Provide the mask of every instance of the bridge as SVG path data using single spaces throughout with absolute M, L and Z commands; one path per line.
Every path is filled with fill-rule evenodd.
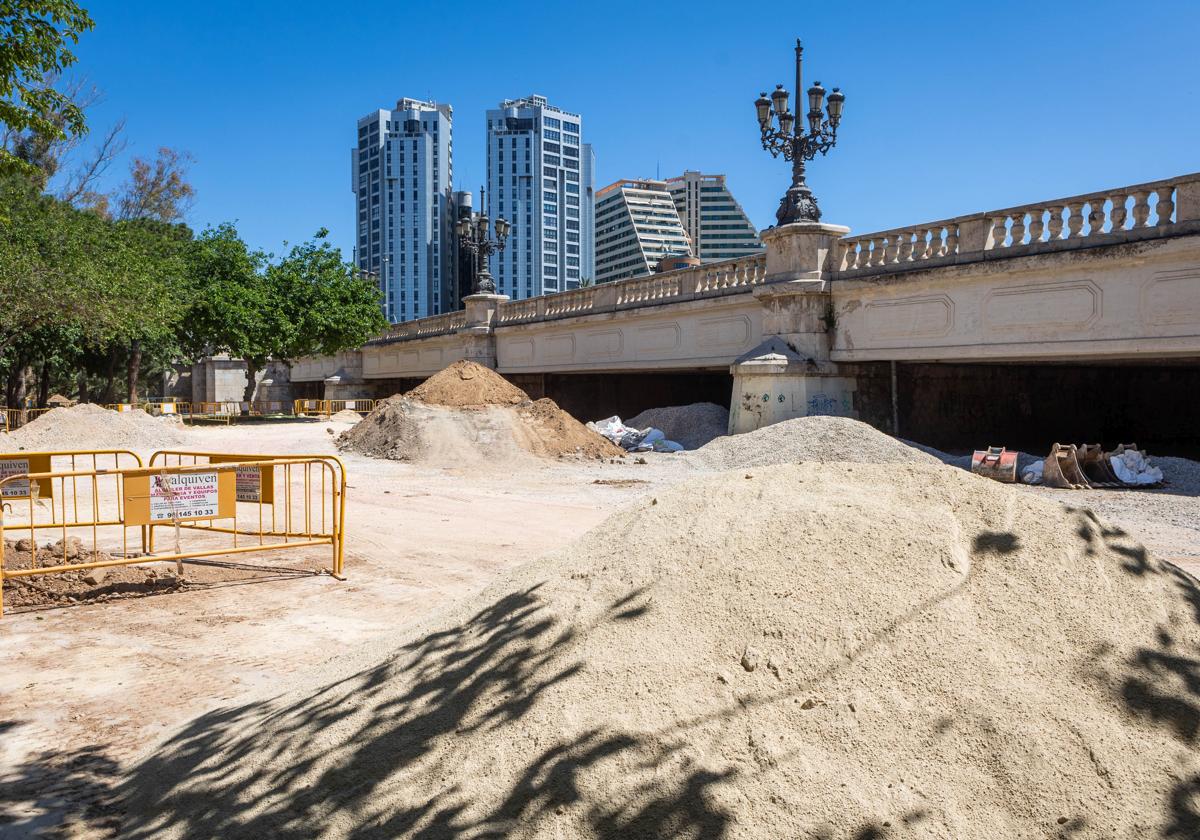
M 1116 435 L 1118 427 L 1163 441 L 1196 434 L 1196 410 L 1181 406 L 1194 431 L 1164 428 L 1133 410 L 1097 409 L 1096 392 L 1107 390 L 1107 402 L 1176 404 L 1200 384 L 1200 178 L 1195 174 L 854 236 L 847 228 L 821 223 L 792 224 L 763 231 L 764 254 L 516 301 L 493 295 L 473 295 L 463 311 L 397 324 L 358 351 L 296 362 L 290 374 L 295 388 L 322 389 L 327 397 L 386 396 L 464 357 L 496 369 L 537 396 L 547 394 L 595 416 L 639 404 L 705 398 L 729 400 L 732 432 L 811 413 L 854 415 L 896 432 L 932 436 L 968 421 L 1001 435 L 1047 418 L 1061 420 L 1082 412 L 1087 427 Z

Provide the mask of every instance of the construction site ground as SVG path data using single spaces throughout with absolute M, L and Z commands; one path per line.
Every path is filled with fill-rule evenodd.
M 346 582 L 312 574 L 312 557 L 243 557 L 229 575 L 214 574 L 212 564 L 188 566 L 191 586 L 98 603 L 10 608 L 0 622 L 0 734 L 0 814 L 21 824 L 24 836 L 87 804 L 87 776 L 115 772 L 183 722 L 225 704 L 286 691 L 302 673 L 484 587 L 500 572 L 569 542 L 634 500 L 691 476 L 704 467 L 687 455 L 651 454 L 619 460 L 543 459 L 514 469 L 504 463 L 436 468 L 344 454 L 349 482 L 346 515 Z M 1183 492 L 1067 492 L 1029 488 L 1075 507 L 1092 507 L 1163 557 L 1195 574 L 1200 571 L 1200 498 Z M 267 454 L 336 453 L 331 432 L 345 430 L 343 425 L 315 421 L 248 424 L 191 429 L 187 449 Z

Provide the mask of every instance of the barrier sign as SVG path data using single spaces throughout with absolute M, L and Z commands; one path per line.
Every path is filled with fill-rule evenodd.
M 260 467 L 244 465 L 236 469 L 236 500 L 242 502 L 260 502 L 268 505 L 274 502 L 274 466 Z M 233 455 L 209 455 L 209 463 L 226 463 L 243 462 L 253 460 L 255 456 Z
M 49 455 L 32 454 L 19 456 L 9 455 L 0 456 L 0 481 L 11 476 L 33 473 L 51 472 L 51 459 Z M 0 489 L 0 495 L 5 499 L 21 499 L 30 497 L 30 484 L 28 480 L 9 482 Z M 40 479 L 38 483 L 38 497 L 43 498 L 53 498 L 52 482 L 48 479 Z
M 168 522 L 233 517 L 235 512 L 235 476 L 233 471 L 200 471 L 163 474 L 149 472 L 141 474 L 125 474 L 124 479 L 126 508 L 125 525 L 132 526 Z

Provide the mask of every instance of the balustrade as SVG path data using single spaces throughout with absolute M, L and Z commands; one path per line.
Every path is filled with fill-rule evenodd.
M 837 267 L 842 274 L 896 266 L 909 266 L 928 261 L 952 261 L 962 255 L 963 227 L 968 224 L 981 233 L 972 234 L 972 251 L 995 251 L 1034 245 L 1069 248 L 1078 240 L 1105 237 L 1116 239 L 1132 231 L 1155 229 L 1165 232 L 1178 222 L 1179 188 L 1188 185 L 1191 197 L 1200 192 L 1200 176 L 1192 175 L 1173 179 L 966 216 L 935 223 L 849 237 L 841 240 Z M 1187 221 L 1197 222 L 1194 211 Z

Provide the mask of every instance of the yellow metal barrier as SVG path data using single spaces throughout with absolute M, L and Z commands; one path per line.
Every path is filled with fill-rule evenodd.
M 288 415 L 293 413 L 293 404 L 285 401 L 255 401 L 250 404 L 250 414 L 254 416 L 281 415 Z
M 173 560 L 181 567 L 184 560 L 321 546 L 330 547 L 330 574 L 342 579 L 344 567 L 345 470 L 336 456 L 235 456 L 213 453 L 156 452 L 151 467 L 46 471 L 0 477 L 0 496 L 24 488 L 29 505 L 0 509 L 0 616 L 3 609 L 4 579 Z M 63 563 L 40 566 L 35 542 L 38 529 L 62 528 Z M 3 538 L 27 533 L 34 545 L 29 568 L 5 568 Z M 91 532 L 91 560 L 67 563 L 67 538 L 74 531 Z M 165 553 L 155 553 L 156 528 L 169 527 L 171 547 Z M 140 550 L 130 551 L 129 531 L 133 527 Z M 75 495 L 74 516 L 67 515 L 67 496 Z M 80 496 L 90 502 L 80 515 Z M 52 499 L 62 498 L 61 516 Z M 109 559 L 95 559 L 101 550 L 109 554 Z M 192 459 L 195 463 L 166 463 Z M 50 497 L 49 507 L 39 500 Z M 248 461 L 225 459 L 247 457 Z
M 327 418 L 336 413 L 348 409 L 363 414 L 367 414 L 374 410 L 379 401 L 372 399 L 329 400 L 307 399 L 295 400 L 293 410 L 296 416 L 311 417 L 322 417 Z
M 378 401 L 371 399 L 355 399 L 351 400 L 329 400 L 325 401 L 327 414 L 331 415 L 344 410 L 350 410 L 362 414 L 369 414 L 375 407 Z

